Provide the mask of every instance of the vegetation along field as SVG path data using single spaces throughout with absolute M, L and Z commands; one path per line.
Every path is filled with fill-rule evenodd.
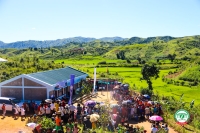
M 13 48 L 4 48 L 0 49 L 0 57 L 8 60 L 8 62 L 0 62 L 0 81 L 3 81 L 24 73 L 24 74 L 70 66 L 74 67 L 89 74 L 89 78 L 93 77 L 94 66 L 97 68 L 97 77 L 101 79 L 106 79 L 110 78 L 117 79 L 122 82 L 129 84 L 130 88 L 135 91 L 140 92 L 144 91 L 153 92 L 154 95 L 159 96 L 159 99 L 166 100 L 166 99 L 171 102 L 170 106 L 171 114 L 173 114 L 175 110 L 186 106 L 190 112 L 194 111 L 196 108 L 192 110 L 189 105 L 194 99 L 194 104 L 197 108 L 200 103 L 200 99 L 198 95 L 200 92 L 200 88 L 199 84 L 200 80 L 200 36 L 193 36 L 176 38 L 168 36 L 164 37 L 138 38 L 134 37 L 129 39 L 118 41 L 109 41 L 109 42 L 97 40 L 86 42 L 69 42 L 61 46 L 56 46 L 44 45 L 47 47 L 43 47 L 39 45 L 35 45 L 35 47 L 26 47 L 22 45 L 18 48 L 13 44 Z M 148 90 L 149 84 L 142 73 L 144 67 L 148 65 L 153 66 L 152 64 L 159 69 L 159 77 L 155 79 L 155 75 L 149 79 L 152 83 L 152 89 Z M 192 126 L 200 130 L 200 125 L 198 122 L 200 114 L 197 112 L 194 117 L 195 117 Z
M 129 39 L 118 41 L 107 41 L 96 40 L 88 42 L 69 42 L 64 45 L 51 47 L 51 46 L 42 47 L 39 44 L 34 47 L 30 47 L 26 48 L 26 45 L 12 45 L 16 48 L 0 49 L 0 57 L 8 59 L 8 62 L 0 64 L 1 74 L 1 81 L 5 80 L 24 73 L 29 73 L 64 67 L 68 65 L 79 69 L 89 73 L 92 78 L 93 74 L 93 68 L 97 66 L 97 73 L 99 78 L 116 78 L 124 82 L 129 84 L 132 89 L 138 91 L 142 88 L 146 88 L 147 84 L 145 80 L 142 79 L 141 70 L 142 67 L 145 63 L 150 64 L 155 63 L 160 69 L 159 78 L 153 81 L 153 89 L 154 93 L 157 93 L 162 96 L 171 96 L 178 97 L 184 93 L 184 100 L 189 101 L 195 99 L 195 102 L 200 102 L 197 96 L 199 89 L 200 73 L 199 72 L 200 68 L 199 64 L 200 64 L 199 56 L 200 50 L 199 48 L 200 44 L 200 36 L 193 36 L 177 38 L 166 36 L 162 37 L 140 38 L 134 37 Z M 17 46 L 20 46 L 21 49 L 16 49 Z

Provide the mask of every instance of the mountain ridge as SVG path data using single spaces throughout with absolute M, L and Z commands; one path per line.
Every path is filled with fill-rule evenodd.
M 85 43 L 92 42 L 98 40 L 104 42 L 109 42 L 113 43 L 117 42 L 123 44 L 121 45 L 133 44 L 137 44 L 148 43 L 156 41 L 162 41 L 167 42 L 174 39 L 178 38 L 182 38 L 181 37 L 163 36 L 150 37 L 144 38 L 138 37 L 124 38 L 116 36 L 114 37 L 103 37 L 98 39 L 89 37 L 83 37 L 79 36 L 77 37 L 73 37 L 61 39 L 51 40 L 46 40 L 42 41 L 34 40 L 20 41 L 9 43 L 5 43 L 1 41 L 0 42 L 0 48 L 18 48 L 20 49 L 32 47 L 34 48 L 35 47 L 39 48 L 43 47 L 44 48 L 48 47 L 61 46 L 65 45 L 72 42 L 79 43 Z

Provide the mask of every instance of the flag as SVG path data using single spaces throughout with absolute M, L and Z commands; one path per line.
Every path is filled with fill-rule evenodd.
M 96 87 L 95 89 L 96 85 L 96 68 L 94 68 L 94 81 L 93 92 L 94 94 Z
M 75 75 L 70 75 L 70 96 L 69 100 L 68 105 L 71 105 L 72 101 L 73 89 L 74 81 Z
M 106 73 L 109 73 L 108 66 L 106 71 L 108 72 Z

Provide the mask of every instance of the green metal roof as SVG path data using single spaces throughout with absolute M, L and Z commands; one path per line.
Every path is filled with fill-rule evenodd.
M 64 68 L 52 70 L 40 72 L 29 74 L 27 74 L 27 75 L 42 81 L 52 85 L 57 83 L 61 81 L 70 79 L 70 75 L 72 74 L 76 75 L 74 76 L 76 77 L 84 75 L 88 75 L 85 73 L 70 67 L 65 67 L 67 68 Z

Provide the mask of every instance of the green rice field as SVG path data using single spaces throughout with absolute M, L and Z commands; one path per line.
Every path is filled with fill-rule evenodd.
M 198 97 L 198 96 L 200 92 L 199 87 L 194 86 L 196 87 L 179 86 L 172 84 L 166 84 L 168 83 L 162 81 L 162 77 L 163 75 L 167 75 L 169 71 L 173 71 L 176 69 L 168 69 L 164 70 L 160 70 L 160 76 L 159 78 L 155 80 L 153 78 L 153 84 L 154 92 L 155 94 L 159 94 L 161 96 L 173 96 L 178 99 L 179 99 L 182 94 L 184 93 L 183 101 L 187 102 L 191 102 L 194 98 L 196 104 L 200 103 L 200 97 Z M 147 87 L 147 84 L 145 80 L 140 80 L 141 76 L 142 78 L 141 71 L 141 67 L 108 67 L 109 75 L 107 75 L 107 67 L 98 67 L 97 70 L 97 78 L 99 78 L 102 73 L 106 75 L 105 78 L 110 78 L 117 79 L 123 82 L 124 83 L 128 83 L 132 89 L 135 89 L 135 91 L 139 91 L 142 87 L 143 88 Z M 74 67 L 89 74 L 91 78 L 92 76 L 93 78 L 94 66 L 99 62 L 103 61 L 121 63 L 125 61 L 119 60 L 106 60 L 100 57 L 93 57 L 95 58 L 87 57 L 83 58 L 85 59 L 79 60 L 75 59 L 65 60 L 56 60 L 55 63 L 59 63 L 64 62 L 64 64 Z

